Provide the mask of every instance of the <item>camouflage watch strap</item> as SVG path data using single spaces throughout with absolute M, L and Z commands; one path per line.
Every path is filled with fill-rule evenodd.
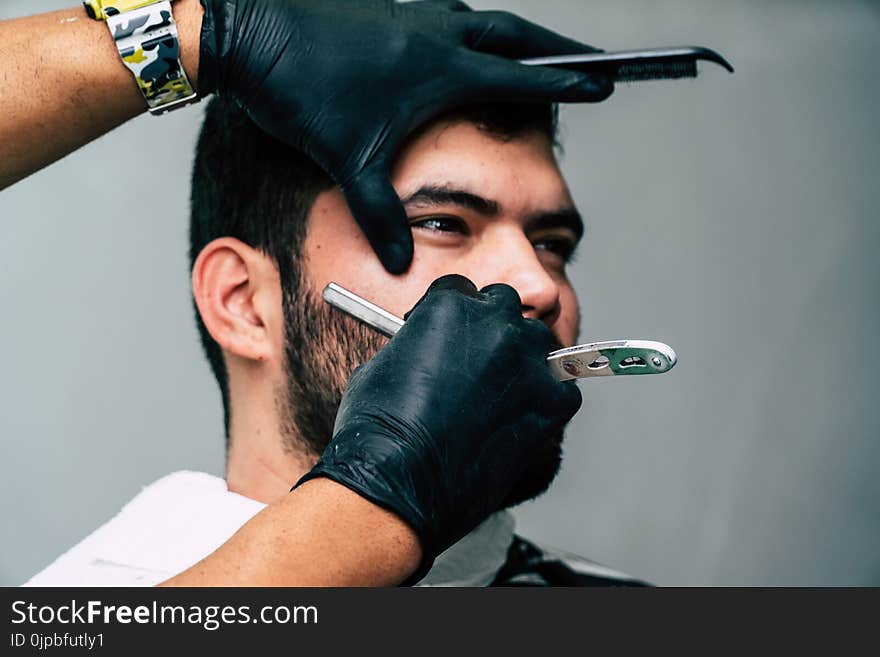
M 190 83 L 180 60 L 180 48 L 177 27 L 173 18 L 170 0 L 152 0 L 148 3 L 143 0 L 94 0 L 85 4 L 94 11 L 99 9 L 101 14 L 95 13 L 96 18 L 103 15 L 114 39 L 120 56 L 125 64 L 133 74 L 152 114 L 160 114 L 198 101 L 199 97 Z
M 109 17 L 144 7 L 155 3 L 160 0 L 84 0 L 83 4 L 89 17 L 98 20 L 107 20 Z

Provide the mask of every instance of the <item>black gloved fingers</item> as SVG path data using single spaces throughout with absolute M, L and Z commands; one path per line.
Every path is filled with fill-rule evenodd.
M 601 102 L 613 94 L 614 86 L 612 80 L 605 74 L 590 74 L 545 66 L 529 66 L 493 55 L 475 52 L 471 52 L 457 63 L 464 69 L 461 74 L 466 79 L 479 75 L 484 82 L 482 86 L 470 90 L 469 98 L 471 102 L 497 101 L 506 102 Z
M 543 358 L 546 358 L 546 354 L 550 352 L 556 340 L 553 331 L 541 320 L 530 318 L 524 318 L 522 325 L 522 330 L 525 336 L 526 342 L 530 345 L 532 350 Z
M 390 180 L 388 169 L 383 159 L 378 158 L 360 172 L 349 182 L 342 186 L 342 190 L 352 214 L 359 225 L 385 268 L 391 273 L 398 274 L 405 272 L 408 268 L 413 254 L 413 243 L 411 230 L 406 213 Z
M 456 274 L 447 274 L 433 281 L 425 293 L 413 307 L 413 308 L 404 315 L 404 320 L 408 320 L 410 316 L 428 297 L 434 293 L 445 290 L 454 290 L 468 297 L 475 298 L 479 297 L 479 293 L 474 283 L 469 279 L 464 276 Z
M 456 19 L 464 27 L 465 43 L 471 49 L 515 59 L 555 55 L 599 52 L 596 48 L 569 38 L 506 11 L 475 11 Z
M 542 386 L 543 393 L 540 397 L 541 409 L 548 417 L 553 417 L 557 426 L 563 426 L 577 413 L 582 404 L 582 393 L 575 381 L 557 381 L 550 372 L 548 365 L 548 375 L 553 381 L 547 381 L 545 386 Z
M 467 296 L 475 298 L 480 296 L 476 286 L 471 280 L 464 276 L 459 274 L 447 274 L 436 279 L 432 282 L 427 291 L 425 297 L 429 293 L 442 290 L 453 289 Z
M 517 291 L 512 287 L 506 284 L 501 283 L 497 283 L 482 287 L 480 291 L 484 298 L 498 308 L 501 314 L 507 317 L 509 322 L 515 323 L 522 320 L 522 301 Z

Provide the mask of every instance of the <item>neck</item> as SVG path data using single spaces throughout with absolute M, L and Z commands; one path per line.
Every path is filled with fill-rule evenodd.
M 282 433 L 273 394 L 259 394 L 257 382 L 251 382 L 257 385 L 245 390 L 232 391 L 226 478 L 229 490 L 258 501 L 269 504 L 285 497 L 298 479 L 312 468 L 318 458 L 304 451 L 292 448 L 296 443 Z M 236 395 L 235 391 L 246 394 Z
M 293 485 L 313 466 L 314 460 L 309 460 L 300 455 L 296 455 L 273 449 L 269 445 L 256 444 L 246 439 L 235 438 L 231 434 L 226 473 L 228 490 L 267 504 L 278 501 L 288 494 Z

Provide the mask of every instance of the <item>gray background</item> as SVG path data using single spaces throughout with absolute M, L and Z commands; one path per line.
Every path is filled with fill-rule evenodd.
M 726 54 L 738 71 L 732 76 L 712 65 L 701 66 L 699 79 L 622 86 L 607 103 L 564 110 L 564 170 L 588 222 L 587 238 L 572 274 L 585 308 L 584 339 L 654 338 L 676 348 L 681 362 L 668 376 L 582 382 L 585 403 L 569 434 L 563 471 L 548 495 L 517 510 L 520 532 L 664 585 L 880 585 L 880 443 L 877 430 L 878 296 L 880 234 L 877 53 L 880 38 L 880 6 L 877 2 L 653 1 L 474 1 L 474 7 L 509 9 L 606 49 L 683 44 L 709 45 Z M 19 584 L 104 521 L 147 483 L 175 469 L 224 471 L 219 396 L 198 345 L 189 302 L 186 244 L 189 169 L 201 106 L 158 119 L 144 116 L 0 194 L 0 433 L 3 443 L 0 584 Z M 72 1 L 3 0 L 0 19 L 72 5 Z

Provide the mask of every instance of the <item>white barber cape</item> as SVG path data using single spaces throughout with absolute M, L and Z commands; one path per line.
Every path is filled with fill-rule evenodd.
M 164 477 L 145 488 L 114 517 L 29 580 L 23 586 L 153 586 L 188 568 L 218 548 L 266 505 L 228 490 L 224 479 L 201 472 L 181 471 Z M 487 586 L 505 562 L 514 534 L 514 518 L 509 512 L 500 512 L 493 515 L 475 530 L 439 556 L 430 572 L 418 586 Z

